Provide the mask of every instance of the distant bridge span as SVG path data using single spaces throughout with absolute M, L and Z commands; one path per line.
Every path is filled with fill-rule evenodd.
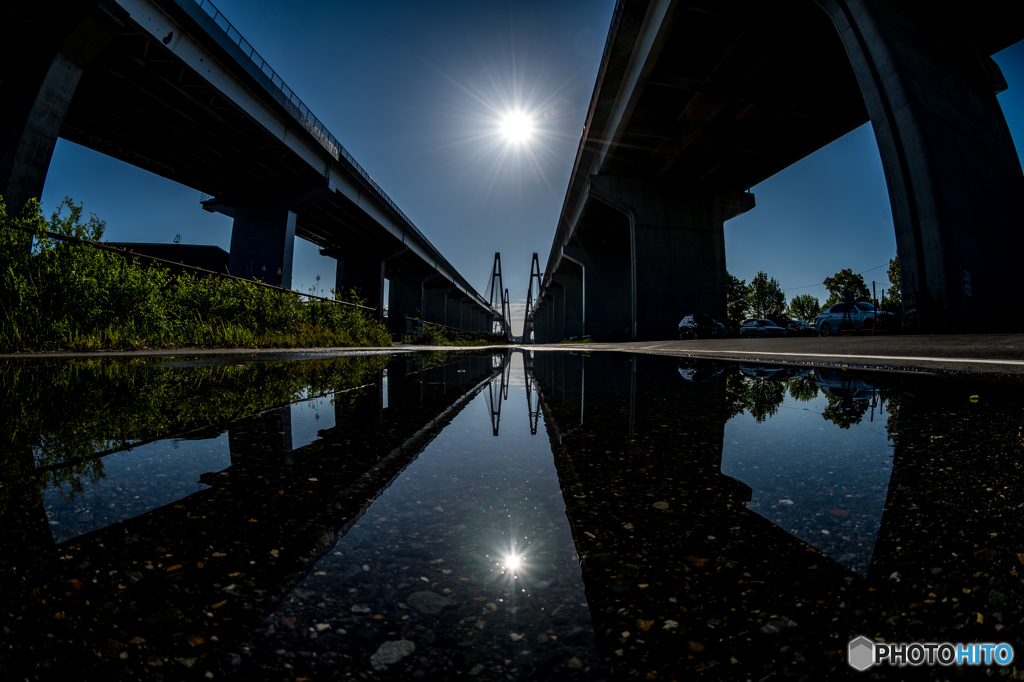
M 892 206 L 904 297 L 922 329 L 978 328 L 1021 323 L 1001 314 L 1015 298 L 1013 282 L 1024 254 L 1024 174 L 995 94 L 1007 86 L 991 55 L 1024 37 L 1024 26 L 1012 16 L 1012 3 L 980 2 L 940 9 L 935 3 L 876 0 L 797 0 L 767 3 L 753 0 L 620 0 L 616 8 L 574 166 L 534 310 L 535 340 L 543 342 L 587 334 L 598 340 L 670 338 L 683 314 L 702 311 L 723 319 L 726 313 L 724 221 L 755 207 L 749 188 L 870 120 L 876 134 Z M 964 271 L 971 277 L 971 296 L 964 296 Z
M 390 281 L 389 318 L 394 333 L 403 333 L 406 315 L 471 331 L 488 331 L 499 314 L 451 265 L 285 83 L 208 0 L 43 0 L 7 3 L 0 10 L 0 129 L 4 145 L 0 157 L 0 191 L 13 211 L 41 193 L 56 140 L 59 136 L 203 192 L 203 207 L 234 218 L 229 267 L 232 273 L 290 287 L 294 236 L 321 246 L 321 253 L 337 259 L 337 289 L 354 290 L 382 312 L 385 277 Z

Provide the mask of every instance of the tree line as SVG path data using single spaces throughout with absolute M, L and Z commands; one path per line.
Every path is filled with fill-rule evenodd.
M 825 279 L 823 283 L 830 295 L 823 304 L 815 297 L 809 294 L 796 295 L 787 302 L 787 298 L 778 281 L 761 270 L 749 283 L 727 272 L 727 314 L 730 331 L 736 331 L 744 319 L 784 315 L 796 320 L 813 323 L 818 313 L 828 307 L 843 302 L 846 290 L 852 292 L 856 301 L 872 301 L 872 293 L 861 274 L 855 274 L 848 267 Z M 902 313 L 902 302 L 899 286 L 900 277 L 898 255 L 890 260 L 887 272 L 889 287 L 883 290 L 879 305 L 880 309 L 898 314 Z

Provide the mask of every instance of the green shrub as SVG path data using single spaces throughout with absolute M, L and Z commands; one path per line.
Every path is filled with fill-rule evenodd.
M 299 296 L 240 281 L 211 276 L 173 275 L 166 268 L 142 266 L 137 260 L 81 244 L 70 243 L 45 236 L 47 232 L 94 242 L 101 240 L 105 224 L 93 215 L 83 224 L 81 206 L 66 198 L 46 221 L 37 201 L 30 201 L 18 217 L 9 216 L 0 197 L 0 350 L 44 350 L 133 349 L 145 347 L 219 346 L 239 347 L 391 346 L 389 332 L 365 310 L 321 301 L 303 301 Z

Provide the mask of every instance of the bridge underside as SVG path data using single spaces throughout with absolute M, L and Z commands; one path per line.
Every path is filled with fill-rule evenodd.
M 296 236 L 313 243 L 338 260 L 337 288 L 359 296 L 383 312 L 383 279 L 428 278 L 439 271 L 408 247 L 402 232 L 381 222 L 403 222 L 378 196 L 378 190 L 342 157 L 337 162 L 314 135 L 294 123 L 294 114 L 254 78 L 245 63 L 235 63 L 221 38 L 189 24 L 189 12 L 202 12 L 170 0 L 155 3 L 192 31 L 186 35 L 155 36 L 117 4 L 108 0 L 91 4 L 60 2 L 3 8 L 4 23 L 20 30 L 4 32 L 5 44 L 0 48 L 1 90 L 5 103 L 0 114 L 0 136 L 6 139 L 0 166 L 0 189 L 9 207 L 17 210 L 30 198 L 40 196 L 57 136 L 188 186 L 212 197 L 203 207 L 234 217 L 230 268 L 232 273 L 290 287 L 291 243 Z M 182 58 L 180 41 L 189 41 L 193 54 L 206 50 L 210 73 L 204 73 Z M 297 153 L 296 139 L 317 153 Z M 423 305 L 402 310 L 411 315 Z
M 724 316 L 725 257 L 718 253 L 723 221 L 754 206 L 748 189 L 870 120 L 875 130 L 892 203 L 905 294 L 923 328 L 995 324 L 1012 288 L 1012 275 L 1024 251 L 1020 236 L 1024 223 L 1014 198 L 1024 195 L 1024 177 L 995 94 L 1006 86 L 990 56 L 1024 36 L 999 3 L 983 3 L 955 14 L 939 11 L 932 5 L 865 0 L 772 3 L 734 2 L 661 3 L 623 2 L 615 18 L 547 270 L 549 276 L 562 272 L 563 255 L 587 255 L 586 332 L 595 338 L 613 339 L 632 324 L 631 339 L 665 338 L 674 334 L 676 321 L 688 312 Z M 612 202 L 594 199 L 595 177 L 630 189 Z M 961 272 L 973 275 L 973 297 L 964 297 Z M 651 196 L 657 196 L 666 208 L 650 212 Z M 689 228 L 671 215 L 688 212 Z M 617 222 L 618 232 L 600 225 Z

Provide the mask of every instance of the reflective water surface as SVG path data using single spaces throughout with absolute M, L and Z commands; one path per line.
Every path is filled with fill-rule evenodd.
M 846 643 L 858 634 L 885 641 L 1020 642 L 1022 547 L 1021 423 L 1024 393 L 1010 380 L 845 371 L 608 353 L 514 351 L 292 360 L 246 356 L 198 360 L 19 361 L 1 365 L 4 477 L 0 490 L 3 669 L 12 679 L 99 676 L 114 679 L 321 679 L 684 679 L 899 677 L 911 669 L 855 672 L 846 664 Z M 954 668 L 913 669 L 918 677 L 952 679 L 980 671 Z

